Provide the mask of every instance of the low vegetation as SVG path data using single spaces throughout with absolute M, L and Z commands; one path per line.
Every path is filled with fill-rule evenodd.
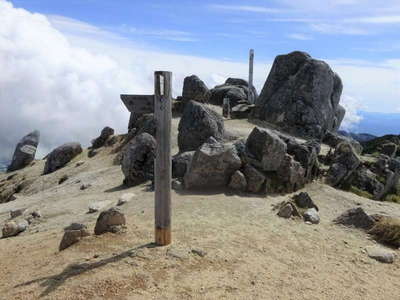
M 378 221 L 377 221 L 373 228 L 368 232 L 373 235 L 377 241 L 396 247 L 400 247 L 400 218 L 383 217 Z

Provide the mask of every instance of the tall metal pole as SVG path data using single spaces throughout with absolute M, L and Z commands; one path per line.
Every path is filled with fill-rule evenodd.
M 254 104 L 255 101 L 254 96 L 252 92 L 253 88 L 253 77 L 254 59 L 254 50 L 252 49 L 250 49 L 249 58 L 249 76 L 248 80 L 249 88 L 248 99 L 249 103 Z
M 155 74 L 155 85 L 154 108 L 155 117 L 157 125 L 156 134 L 157 146 L 155 168 L 155 243 L 160 246 L 164 246 L 171 243 L 171 156 L 171 122 L 172 114 L 171 110 L 172 94 L 172 89 L 171 85 L 172 77 L 172 72 L 158 71 Z

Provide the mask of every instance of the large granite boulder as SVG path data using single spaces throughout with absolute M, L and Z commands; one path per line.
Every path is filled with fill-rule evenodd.
M 44 170 L 44 174 L 48 174 L 53 172 L 63 167 L 75 157 L 81 153 L 82 153 L 82 146 L 78 143 L 74 142 L 72 143 L 67 143 L 54 149 L 48 156 L 45 165 Z
M 339 187 L 346 183 L 348 179 L 359 166 L 361 162 L 359 158 L 351 144 L 347 142 L 341 142 L 337 147 L 334 152 L 332 160 L 332 164 L 328 171 L 327 178 L 327 182 L 331 185 L 335 187 Z
M 148 180 L 152 180 L 154 177 L 154 160 L 156 156 L 155 152 L 156 150 L 156 142 L 153 136 L 147 133 L 142 133 L 130 141 L 124 150 L 121 167 L 125 177 L 124 182 L 127 185 L 135 185 L 140 184 Z
M 327 63 L 314 59 L 306 53 L 297 51 L 289 54 L 276 57 L 270 73 L 259 97 L 256 103 L 256 108 L 254 113 L 254 117 L 276 125 L 287 132 L 304 137 L 311 137 L 319 139 L 323 138 L 327 131 L 334 131 L 339 127 L 345 112 L 344 108 L 339 105 L 340 98 L 343 86 L 340 77 L 335 73 L 331 69 Z
M 242 101 L 248 102 L 249 98 L 249 89 L 248 82 L 245 80 L 237 78 L 228 78 L 224 84 L 216 86 L 211 90 L 210 103 L 217 105 L 223 105 L 223 98 L 229 98 L 230 102 L 230 105 L 232 108 Z M 253 86 L 250 90 L 250 98 L 255 99 L 258 97 L 256 89 Z
M 186 172 L 189 168 L 191 162 L 193 158 L 195 152 L 194 151 L 190 151 L 188 152 L 178 153 L 172 157 L 172 177 L 175 178 L 183 178 Z
M 336 148 L 339 144 L 343 142 L 347 142 L 351 144 L 356 152 L 357 154 L 361 154 L 363 150 L 363 148 L 361 144 L 357 141 L 350 137 L 343 136 L 337 133 L 333 132 L 327 132 L 322 142 L 333 148 Z
M 110 136 L 114 135 L 114 129 L 107 126 L 108 127 L 103 128 L 99 137 L 98 137 L 92 141 L 92 147 L 93 149 L 97 149 L 105 145 L 106 142 Z
M 246 143 L 246 151 L 251 159 L 253 164 L 265 171 L 277 171 L 279 168 L 286 154 L 287 146 L 285 142 L 281 140 L 281 139 L 277 134 L 270 130 L 257 127 L 255 127 L 249 136 Z
M 222 187 L 227 186 L 233 174 L 241 168 L 242 162 L 234 146 L 223 144 L 211 137 L 208 141 L 201 146 L 195 153 L 189 168 L 184 177 L 185 189 L 201 188 Z
M 202 103 L 208 103 L 210 98 L 211 93 L 203 81 L 199 79 L 196 75 L 192 75 L 185 78 L 184 81 L 182 95 L 182 100 L 185 104 L 186 103 L 192 100 Z
M 39 143 L 40 135 L 39 131 L 35 130 L 27 135 L 21 139 L 17 145 L 13 155 L 12 161 L 7 170 L 9 172 L 15 171 L 23 168 L 27 166 L 34 160 L 36 152 L 37 147 Z
M 381 198 L 385 187 L 383 183 L 378 180 L 378 176 L 367 168 L 361 165 L 354 173 L 348 186 L 357 188 L 359 190 L 366 192 L 371 196 L 368 197 L 378 200 Z
M 296 191 L 304 187 L 306 182 L 305 177 L 305 171 L 301 164 L 297 161 L 289 154 L 285 154 L 284 158 L 277 172 L 277 177 L 274 186 L 269 186 L 270 192 L 283 192 L 288 193 Z
M 181 119 L 179 125 L 178 144 L 180 152 L 193 151 L 197 149 L 212 136 L 217 140 L 222 140 L 225 132 L 223 118 L 217 113 L 204 105 L 194 101 L 189 101 L 186 105 Z

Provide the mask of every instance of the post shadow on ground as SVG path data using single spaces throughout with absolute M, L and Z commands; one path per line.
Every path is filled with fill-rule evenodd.
M 40 286 L 47 288 L 40 294 L 41 298 L 47 296 L 56 290 L 61 286 L 69 279 L 84 273 L 104 266 L 108 264 L 117 262 L 122 260 L 128 257 L 135 257 L 135 251 L 145 248 L 154 248 L 158 246 L 154 243 L 149 243 L 123 252 L 117 255 L 112 256 L 92 263 L 76 263 L 68 265 L 61 273 L 54 275 L 40 278 L 19 284 L 13 287 L 16 288 L 26 286 L 36 283 L 40 282 Z

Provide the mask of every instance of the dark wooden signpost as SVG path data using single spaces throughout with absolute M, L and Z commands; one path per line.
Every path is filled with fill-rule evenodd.
M 164 71 L 156 71 L 154 74 L 154 81 L 155 95 L 121 95 L 121 99 L 127 108 L 131 113 L 131 119 L 147 113 L 154 113 L 157 125 L 156 134 L 157 148 L 156 152 L 155 171 L 155 242 L 157 245 L 164 246 L 171 243 L 171 148 L 171 122 L 172 114 L 171 110 L 172 94 L 172 73 Z
M 253 90 L 253 80 L 254 62 L 254 50 L 252 49 L 250 49 L 249 54 L 249 76 L 248 81 L 249 89 L 248 98 L 249 103 L 254 104 L 255 101 L 253 93 L 249 92 Z

